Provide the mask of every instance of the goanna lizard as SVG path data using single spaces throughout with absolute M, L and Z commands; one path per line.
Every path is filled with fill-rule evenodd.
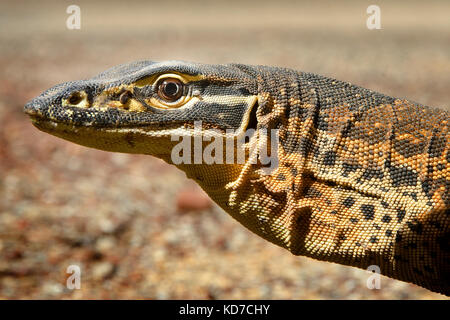
M 221 140 L 238 139 L 251 128 L 255 132 L 241 144 L 233 144 L 232 154 L 244 150 L 247 156 L 242 163 L 225 161 L 220 156 L 212 163 L 187 161 L 175 164 L 201 186 L 217 204 L 251 231 L 271 242 L 285 248 L 294 254 L 361 268 L 377 265 L 383 275 L 415 284 L 446 295 L 450 295 L 450 152 L 449 113 L 406 100 L 394 98 L 345 82 L 318 75 L 281 68 L 237 64 L 211 65 L 174 61 L 160 62 L 140 61 L 114 67 L 90 79 L 64 83 L 51 88 L 25 105 L 25 111 L 38 129 L 81 145 L 109 151 L 152 155 L 174 164 L 172 151 L 179 142 L 174 136 L 196 138 L 214 131 L 210 138 Z M 259 134 L 263 130 L 277 130 L 277 166 L 267 174 L 267 165 L 259 161 L 250 161 L 252 151 L 262 138 L 273 140 L 271 135 Z M 200 121 L 200 129 L 194 125 Z

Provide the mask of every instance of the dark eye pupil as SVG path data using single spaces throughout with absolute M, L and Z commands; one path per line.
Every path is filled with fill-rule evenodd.
M 166 84 L 164 89 L 167 96 L 176 96 L 176 95 L 179 90 L 179 85 L 173 82 L 170 82 Z
M 158 87 L 158 93 L 161 98 L 167 101 L 172 102 L 173 102 L 179 99 L 183 94 L 183 84 L 180 80 L 172 78 L 168 78 L 161 82 Z

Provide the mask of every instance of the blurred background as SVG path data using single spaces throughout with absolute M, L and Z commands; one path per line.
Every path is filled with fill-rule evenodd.
M 450 100 L 450 1 L 225 1 L 221 3 L 214 1 L 15 1 L 0 2 L 0 298 L 85 299 L 363 299 L 446 299 L 414 285 L 382 277 L 381 290 L 368 290 L 366 284 L 368 275 L 365 271 L 294 256 L 249 232 L 210 201 L 181 171 L 149 156 L 107 153 L 75 145 L 38 131 L 21 111 L 25 102 L 57 83 L 90 77 L 114 65 L 141 59 L 159 60 L 176 59 L 208 63 L 227 63 L 234 62 L 280 66 L 317 73 L 348 81 L 396 97 L 405 97 L 424 104 L 448 109 Z M 66 8 L 73 3 L 81 7 L 81 30 L 68 30 Z M 366 9 L 371 3 L 381 7 L 381 30 L 368 30 Z M 81 290 L 71 290 L 66 287 L 67 269 L 71 264 L 81 267 Z

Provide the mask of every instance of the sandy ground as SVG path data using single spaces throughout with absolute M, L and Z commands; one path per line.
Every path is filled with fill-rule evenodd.
M 382 11 L 382 30 L 366 29 L 366 8 L 373 1 L 319 2 L 257 2 L 129 1 L 75 1 L 81 8 L 81 30 L 69 30 L 65 27 L 67 6 L 73 1 L 3 1 L 0 5 L 0 298 L 75 299 L 79 298 L 212 299 L 446 299 L 419 287 L 383 277 L 380 290 L 370 290 L 365 286 L 368 275 L 365 271 L 295 256 L 253 235 L 214 205 L 178 170 L 148 156 L 114 154 L 84 148 L 42 133 L 32 127 L 22 110 L 24 103 L 47 88 L 60 82 L 89 77 L 116 64 L 142 59 L 162 60 L 177 59 L 210 63 L 235 62 L 283 66 L 322 74 L 348 81 L 397 97 L 405 97 L 427 105 L 446 108 L 450 107 L 450 1 L 377 1 Z M 71 290 L 66 287 L 67 269 L 71 264 L 81 266 L 81 290 Z M 202 210 L 180 211 L 180 203 L 191 197 L 194 203 L 202 202 Z

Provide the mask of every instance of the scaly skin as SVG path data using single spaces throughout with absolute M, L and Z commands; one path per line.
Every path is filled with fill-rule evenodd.
M 218 140 L 238 139 L 247 128 L 256 128 L 256 133 L 242 147 L 234 143 L 234 149 L 243 148 L 247 153 L 246 163 L 175 164 L 199 184 L 222 208 L 254 233 L 296 254 L 366 269 L 369 265 L 378 265 L 383 275 L 416 284 L 445 295 L 450 295 L 450 198 L 450 137 L 448 131 L 449 113 L 405 100 L 396 99 L 347 83 L 317 75 L 278 68 L 232 64 L 228 65 L 206 65 L 175 61 L 159 63 L 142 61 L 113 68 L 91 79 L 66 83 L 52 88 L 28 103 L 24 108 L 37 128 L 75 143 L 108 151 L 149 154 L 172 163 L 171 152 L 178 141 L 172 141 L 171 136 L 198 137 L 214 128 Z M 267 175 L 261 162 L 251 162 L 248 156 L 261 139 L 258 129 L 279 129 L 278 166 Z M 163 77 L 183 81 L 181 98 L 169 103 L 159 92 Z M 195 130 L 194 121 L 202 121 L 202 130 Z

